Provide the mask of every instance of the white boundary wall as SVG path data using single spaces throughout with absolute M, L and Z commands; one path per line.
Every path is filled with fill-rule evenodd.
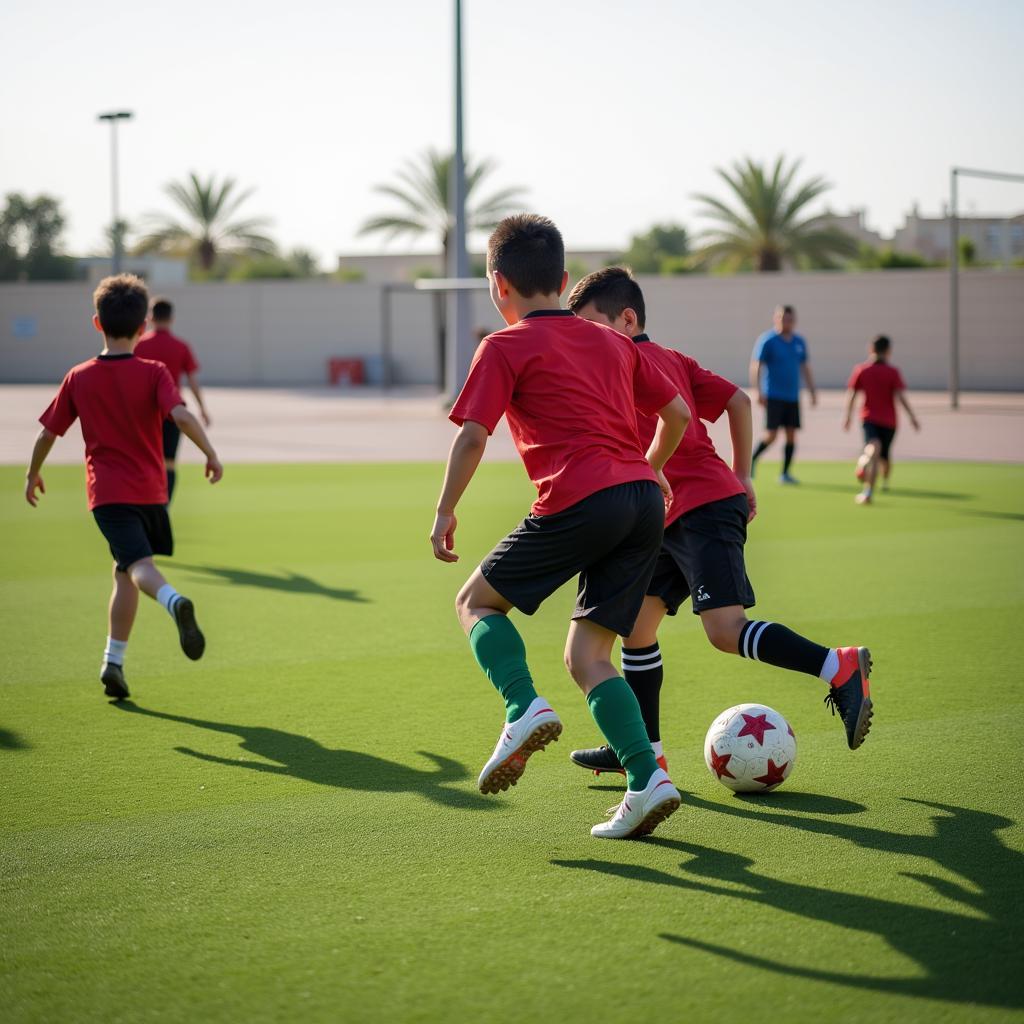
M 787 303 L 797 307 L 800 330 L 808 340 L 814 371 L 821 387 L 843 387 L 851 365 L 863 358 L 869 340 L 880 332 L 892 336 L 896 359 L 912 387 L 941 389 L 949 382 L 948 272 L 926 271 L 641 278 L 648 308 L 648 328 L 655 339 L 691 353 L 706 366 L 743 382 L 754 337 L 769 327 L 774 304 Z M 176 331 L 194 343 L 207 383 L 247 385 L 304 385 L 324 383 L 328 357 L 379 356 L 381 349 L 381 291 L 375 285 L 284 281 L 276 282 L 189 285 L 164 292 L 177 306 Z M 89 289 L 80 284 L 0 284 L 0 382 L 55 382 L 68 368 L 96 350 Z M 964 389 L 1024 390 L 1024 271 L 964 271 L 961 280 L 961 385 Z M 397 291 L 392 296 L 395 384 L 434 384 L 437 359 L 431 296 Z M 472 296 L 475 323 L 492 330 L 499 322 L 485 291 Z

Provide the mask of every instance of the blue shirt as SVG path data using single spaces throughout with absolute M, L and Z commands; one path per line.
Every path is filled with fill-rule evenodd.
M 799 400 L 800 386 L 800 368 L 807 360 L 807 344 L 800 335 L 793 334 L 788 342 L 776 331 L 767 331 L 758 338 L 753 351 L 753 359 L 762 363 L 765 369 L 762 387 L 764 395 L 768 398 L 794 402 Z

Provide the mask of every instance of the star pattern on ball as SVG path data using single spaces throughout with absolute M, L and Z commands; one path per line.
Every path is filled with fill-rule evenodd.
M 732 754 L 719 754 L 712 748 L 710 752 L 711 762 L 711 768 L 720 780 L 723 776 L 733 779 L 736 777 L 728 770 L 728 764 L 731 759 Z
M 764 776 L 754 777 L 754 781 L 762 783 L 767 787 L 775 786 L 784 781 L 786 768 L 788 767 L 788 762 L 783 762 L 780 766 L 776 766 L 773 760 L 769 758 L 767 772 Z
M 745 724 L 742 729 L 738 732 L 737 737 L 752 736 L 756 739 L 759 745 L 764 746 L 764 736 L 766 731 L 775 729 L 775 726 L 768 722 L 766 713 L 755 715 L 741 714 Z

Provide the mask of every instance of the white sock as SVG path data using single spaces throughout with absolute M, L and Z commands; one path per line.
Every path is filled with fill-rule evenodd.
M 169 613 L 173 618 L 174 610 L 174 605 L 181 595 L 169 584 L 165 583 L 157 592 L 156 599 Z
M 106 640 L 106 646 L 104 652 L 104 662 L 121 666 L 123 666 L 128 641 L 120 641 L 108 636 Z
M 836 649 L 829 649 L 829 652 L 819 673 L 819 677 L 827 682 L 831 683 L 839 670 L 839 657 Z
M 652 741 L 652 747 L 655 757 L 660 757 L 664 756 L 663 744 L 660 740 L 658 741 Z

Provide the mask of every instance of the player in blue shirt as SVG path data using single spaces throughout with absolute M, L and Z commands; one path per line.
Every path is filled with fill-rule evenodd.
M 808 358 L 807 346 L 803 337 L 795 333 L 796 315 L 793 306 L 777 306 L 773 317 L 774 330 L 763 333 L 755 342 L 750 370 L 751 387 L 756 391 L 759 404 L 766 407 L 766 431 L 752 457 L 752 473 L 758 457 L 775 441 L 780 427 L 785 431 L 784 462 L 780 482 L 786 484 L 797 483 L 790 470 L 794 452 L 796 432 L 801 427 L 799 399 L 802 375 L 810 394 L 812 407 L 817 404 L 817 394 Z

